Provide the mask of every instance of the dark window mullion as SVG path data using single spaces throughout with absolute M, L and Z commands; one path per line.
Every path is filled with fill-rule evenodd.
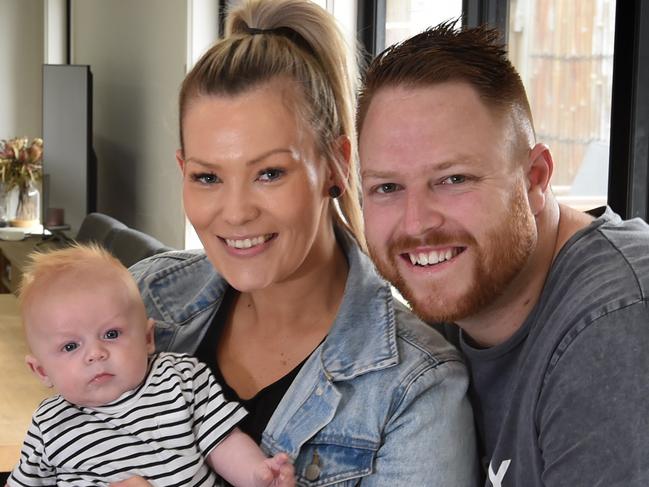
M 507 41 L 509 7 L 509 0 L 463 0 L 463 24 L 469 27 L 473 27 L 484 24 L 497 28 L 502 34 L 504 43 L 508 42 Z
M 357 23 L 358 41 L 370 60 L 385 49 L 386 13 L 386 0 L 358 0 L 357 5 Z
M 218 34 L 219 38 L 223 38 L 225 35 L 225 20 L 229 4 L 229 0 L 218 0 Z
M 639 217 L 647 219 L 649 211 L 649 111 L 649 63 L 649 5 L 641 0 L 617 0 L 616 5 L 615 46 L 614 54 L 610 152 L 608 194 L 609 205 L 624 218 Z

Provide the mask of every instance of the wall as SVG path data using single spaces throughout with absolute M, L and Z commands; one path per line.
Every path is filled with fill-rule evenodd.
M 181 201 L 181 179 L 174 157 L 177 146 L 177 93 L 184 75 L 187 52 L 187 1 L 131 0 L 72 0 L 72 64 L 90 64 L 94 80 L 94 145 L 98 161 L 98 210 L 114 216 L 129 225 L 152 235 L 170 246 L 182 248 L 184 244 L 184 217 Z
M 45 45 L 44 46 L 44 62 L 48 64 L 65 64 L 67 61 L 67 31 L 66 0 L 45 0 L 44 13 L 44 24 L 43 28 Z
M 34 137 L 41 136 L 42 73 L 43 53 L 43 0 L 0 0 L 0 7 L 0 88 L 0 139 L 22 136 Z

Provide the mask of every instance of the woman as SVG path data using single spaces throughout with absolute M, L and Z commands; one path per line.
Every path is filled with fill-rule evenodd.
M 160 349 L 192 353 L 211 367 L 230 399 L 242 401 L 250 414 L 240 427 L 257 441 L 269 455 L 283 450 L 293 459 L 298 485 L 446 485 L 459 486 L 476 485 L 476 466 L 471 412 L 466 398 L 467 374 L 457 352 L 392 298 L 390 289 L 377 275 L 363 248 L 358 186 L 353 111 L 355 71 L 332 16 L 307 0 L 248 0 L 229 14 L 225 37 L 204 55 L 183 82 L 180 97 L 181 148 L 176 155 L 183 177 L 184 210 L 204 245 L 204 252 L 174 252 L 143 261 L 132 268 L 152 318 L 157 321 L 156 342 Z

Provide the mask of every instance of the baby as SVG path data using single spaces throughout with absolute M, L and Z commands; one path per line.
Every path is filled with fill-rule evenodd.
M 285 453 L 267 459 L 255 442 L 235 427 L 247 413 L 239 404 L 225 400 L 220 387 L 204 364 L 185 354 L 163 353 L 154 355 L 153 321 L 147 320 L 144 306 L 135 283 L 126 268 L 107 252 L 97 246 L 77 246 L 36 255 L 24 276 L 20 294 L 20 307 L 30 354 L 26 358 L 27 366 L 46 386 L 55 388 L 59 395 L 44 401 L 35 413 L 22 449 L 21 458 L 8 480 L 8 486 L 59 485 L 80 487 L 106 485 L 139 475 L 155 486 L 212 486 L 219 481 L 213 471 L 235 486 L 269 486 L 286 487 L 294 485 L 293 467 Z

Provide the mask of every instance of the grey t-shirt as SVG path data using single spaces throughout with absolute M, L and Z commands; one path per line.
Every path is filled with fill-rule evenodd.
M 624 222 L 608 207 L 592 224 L 572 237 L 560 252 L 552 266 L 539 301 L 521 328 L 506 343 L 487 349 L 473 348 L 461 334 L 459 340 L 470 366 L 472 381 L 471 391 L 482 448 L 487 487 L 585 486 L 649 486 L 649 227 L 640 218 Z

